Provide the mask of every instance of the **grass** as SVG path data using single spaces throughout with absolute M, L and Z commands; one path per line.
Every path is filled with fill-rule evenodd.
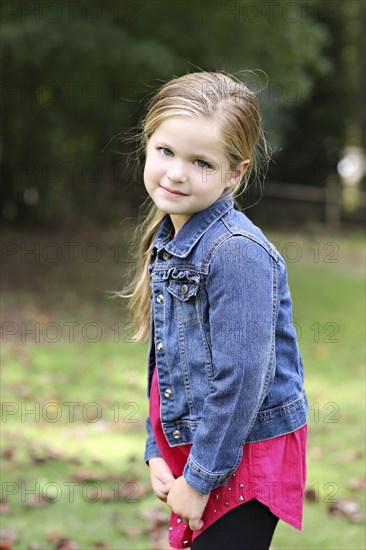
M 26 549 L 37 542 L 39 548 L 53 549 L 62 535 L 74 540 L 80 548 L 138 549 L 165 548 L 153 540 L 162 531 L 166 541 L 168 508 L 149 492 L 148 469 L 143 461 L 147 409 L 146 388 L 146 367 L 147 345 L 129 343 L 125 312 L 117 303 L 106 299 L 103 289 L 120 288 L 120 274 L 127 265 L 110 253 L 119 236 L 109 231 L 95 235 L 104 253 L 99 262 L 87 262 L 81 256 L 71 263 L 62 258 L 59 262 L 22 262 L 19 254 L 8 259 L 4 285 L 2 362 L 4 369 L 2 380 L 2 479 L 3 511 L 2 528 L 18 534 L 18 540 L 11 545 L 14 550 Z M 363 241 L 358 235 L 313 237 L 305 235 L 288 235 L 268 231 L 287 261 L 299 343 L 305 367 L 309 412 L 307 487 L 313 488 L 316 502 L 305 501 L 303 529 L 301 533 L 283 522 L 279 523 L 273 541 L 274 549 L 362 549 L 366 548 L 364 524 L 353 522 L 346 515 L 330 516 L 329 506 L 345 499 L 354 501 L 365 512 L 363 491 L 349 487 L 350 480 L 363 478 L 365 457 L 364 320 Z M 152 508 L 163 512 L 163 520 L 148 520 L 139 514 Z M 30 241 L 33 236 L 11 235 L 8 240 Z M 70 235 L 57 235 L 48 240 L 66 243 Z M 81 243 L 94 240 L 89 233 L 78 237 Z M 32 238 L 44 244 L 47 238 L 40 234 Z M 74 335 L 70 338 L 70 323 L 74 323 Z M 96 490 L 105 500 L 96 499 Z M 33 327 L 35 334 L 26 333 Z

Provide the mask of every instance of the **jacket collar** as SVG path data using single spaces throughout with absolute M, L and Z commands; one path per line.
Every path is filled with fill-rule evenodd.
M 175 256 L 183 258 L 187 256 L 193 247 L 201 237 L 213 223 L 223 216 L 226 212 L 234 206 L 234 199 L 231 194 L 225 193 L 218 198 L 214 203 L 205 209 L 192 215 L 177 233 L 173 240 L 170 240 L 170 236 L 174 228 L 169 213 L 164 217 L 162 221 L 152 247 L 152 257 L 163 248 Z

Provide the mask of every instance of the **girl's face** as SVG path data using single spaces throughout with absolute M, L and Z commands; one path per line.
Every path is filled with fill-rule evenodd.
M 217 200 L 225 190 L 235 185 L 249 164 L 249 160 L 243 161 L 237 171 L 230 170 L 229 163 L 219 139 L 217 124 L 211 119 L 198 119 L 180 116 L 174 116 L 164 120 L 152 135 L 148 141 L 146 149 L 146 160 L 144 172 L 144 181 L 147 192 L 160 210 L 170 215 L 176 233 L 193 214 L 207 208 Z

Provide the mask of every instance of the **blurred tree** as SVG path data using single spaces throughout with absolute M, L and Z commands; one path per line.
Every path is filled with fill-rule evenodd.
M 366 23 L 366 4 L 357 0 L 350 0 L 346 2 L 310 2 L 305 7 L 310 12 L 316 4 L 317 22 L 327 28 L 329 39 L 324 53 L 331 62 L 330 68 L 326 73 L 315 76 L 311 92 L 303 102 L 296 104 L 293 110 L 288 131 L 284 138 L 282 151 L 277 154 L 277 165 L 272 165 L 271 176 L 279 181 L 324 186 L 327 177 L 337 173 L 337 165 L 343 148 L 348 145 L 355 145 L 365 149 L 366 121 L 364 102 L 364 93 L 365 57 L 362 53 L 364 49 L 364 30 Z
M 330 30 L 343 38 L 341 17 L 349 13 L 335 13 L 335 21 L 327 19 L 327 7 L 319 9 L 321 3 L 303 0 L 294 3 L 282 0 L 272 3 L 237 1 L 200 2 L 179 0 L 134 1 L 112 0 L 106 1 L 60 0 L 50 3 L 31 0 L 7 0 L 1 4 L 2 36 L 3 126 L 1 150 L 2 173 L 5 184 L 2 189 L 3 215 L 8 221 L 45 224 L 58 224 L 85 221 L 112 222 L 119 219 L 145 195 L 142 180 L 133 186 L 131 172 L 126 166 L 126 155 L 133 144 L 134 130 L 148 95 L 169 78 L 197 70 L 226 70 L 242 78 L 252 88 L 257 90 L 263 105 L 268 140 L 285 154 L 294 138 L 291 123 L 293 111 L 320 91 L 315 87 L 334 69 L 331 58 L 336 57 L 330 36 Z M 305 139 L 308 147 L 307 162 L 313 153 L 309 144 L 317 140 L 320 129 L 309 126 L 301 129 L 302 141 L 297 150 L 299 157 Z M 317 122 L 327 127 L 332 123 L 334 110 L 328 118 L 328 103 L 320 113 Z M 339 2 L 323 2 L 332 5 Z

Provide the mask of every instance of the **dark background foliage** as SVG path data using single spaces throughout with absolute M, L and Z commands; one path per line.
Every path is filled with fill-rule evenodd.
M 362 100 L 362 77 L 364 73 L 364 56 L 360 56 L 363 38 L 362 27 L 365 16 L 364 2 L 348 1 L 246 2 L 218 2 L 149 0 L 65 1 L 8 0 L 2 3 L 2 88 L 3 96 L 1 158 L 3 217 L 7 223 L 50 227 L 91 222 L 112 224 L 138 206 L 146 195 L 141 176 L 135 177 L 129 155 L 135 144 L 136 127 L 148 96 L 167 79 L 197 70 L 225 70 L 241 78 L 259 94 L 263 107 L 266 136 L 273 148 L 273 161 L 270 165 L 266 184 L 274 181 L 324 187 L 328 175 L 334 174 L 344 145 L 364 146 L 365 115 Z

